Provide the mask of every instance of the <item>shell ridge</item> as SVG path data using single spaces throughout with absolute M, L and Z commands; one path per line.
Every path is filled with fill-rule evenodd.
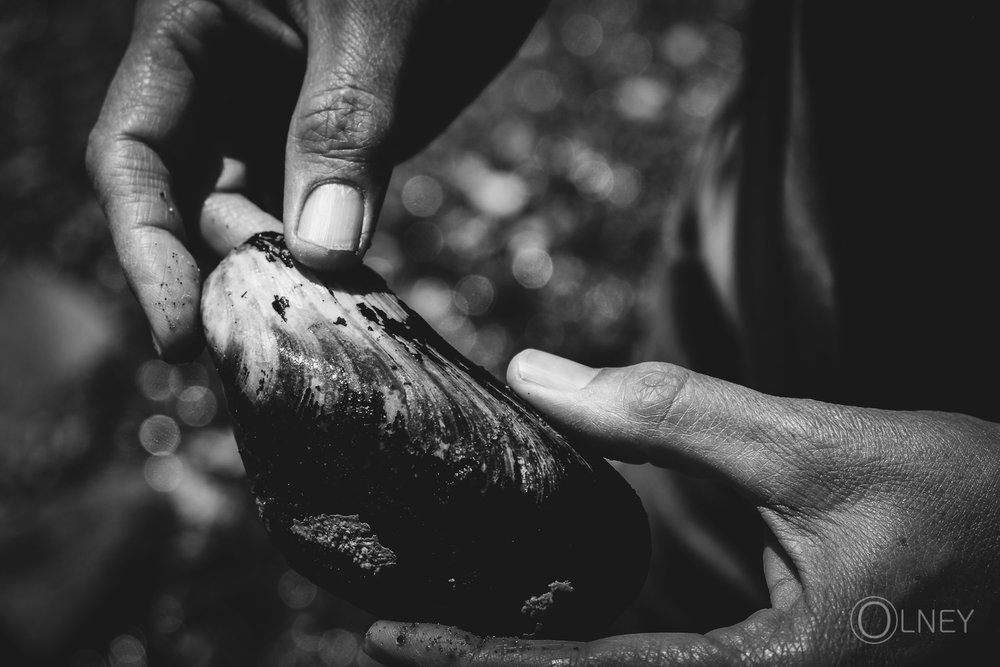
M 234 429 L 260 515 L 274 544 L 300 572 L 330 591 L 382 617 L 421 616 L 482 634 L 582 637 L 609 624 L 641 586 L 649 551 L 648 528 L 642 506 L 633 490 L 605 460 L 579 453 L 533 408 L 489 372 L 464 357 L 366 267 L 343 275 L 318 277 L 294 262 L 277 232 L 255 236 L 227 256 L 206 280 L 202 298 L 206 338 L 225 390 Z M 549 606 L 545 615 L 526 613 L 557 595 L 553 583 L 573 588 L 572 600 Z M 285 319 L 273 304 L 282 296 Z

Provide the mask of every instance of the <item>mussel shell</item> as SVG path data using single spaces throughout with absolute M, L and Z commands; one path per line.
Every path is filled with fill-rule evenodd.
M 293 567 L 321 586 L 382 618 L 455 624 L 474 632 L 503 635 L 585 637 L 601 631 L 633 599 L 645 578 L 650 551 L 646 514 L 635 492 L 603 458 L 579 454 L 531 408 L 483 369 L 471 364 L 389 291 L 382 279 L 368 268 L 321 278 L 293 261 L 278 233 L 258 234 L 224 258 L 204 283 L 202 313 L 208 346 L 222 380 L 239 447 L 266 530 Z

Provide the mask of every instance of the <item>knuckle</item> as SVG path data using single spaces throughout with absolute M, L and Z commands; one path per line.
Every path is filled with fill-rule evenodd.
M 342 85 L 325 90 L 314 97 L 306 107 L 307 111 L 298 118 L 296 137 L 300 147 L 305 151 L 331 157 L 348 158 L 353 154 L 364 153 L 382 144 L 389 131 L 391 114 L 388 106 L 378 95 L 354 85 Z
M 660 363 L 644 363 L 631 368 L 625 380 L 624 389 L 622 393 L 625 409 L 636 421 L 655 427 L 673 419 L 681 408 L 681 396 L 690 376 L 690 372 L 678 366 Z

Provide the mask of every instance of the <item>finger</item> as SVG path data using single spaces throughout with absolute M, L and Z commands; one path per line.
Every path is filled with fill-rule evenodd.
M 201 348 L 202 342 L 199 316 L 200 278 L 196 262 L 184 245 L 184 226 L 177 207 L 172 178 L 161 151 L 177 133 L 191 98 L 194 78 L 172 37 L 169 25 L 157 30 L 143 29 L 145 19 L 140 15 L 136 35 L 117 72 L 88 145 L 87 167 L 106 215 L 124 274 L 149 322 L 155 346 L 163 358 L 172 361 L 190 360 Z
M 289 131 L 286 158 L 284 217 L 287 243 L 295 258 L 319 271 L 355 265 L 368 245 L 391 171 L 391 160 L 386 147 L 392 124 L 398 72 L 407 37 L 407 16 L 413 2 L 379 2 L 304 2 L 308 50 L 306 73 Z
M 527 640 L 498 637 L 481 638 L 456 628 L 429 624 L 407 624 L 379 621 L 371 626 L 365 638 L 364 652 L 389 667 L 403 666 L 424 667 L 524 667 L 562 665 L 569 666 L 592 665 L 605 667 L 655 665 L 736 665 L 747 657 L 727 641 L 714 641 L 702 635 L 684 633 L 627 635 L 605 638 L 590 642 L 573 642 L 554 640 Z
M 244 242 L 255 234 L 266 231 L 282 232 L 281 222 L 252 202 L 245 194 L 247 186 L 247 170 L 244 162 L 224 156 L 222 169 L 215 185 L 214 192 L 207 197 L 200 211 L 199 228 L 203 241 L 218 255 L 224 255 Z
M 213 189 L 217 192 L 230 193 L 244 193 L 248 184 L 246 163 L 241 160 L 223 155 L 222 160 L 222 166 Z
M 847 409 L 829 404 L 773 397 L 667 363 L 648 363 L 624 368 L 594 369 L 536 350 L 526 350 L 512 360 L 506 376 L 511 387 L 567 431 L 611 459 L 689 469 L 723 478 L 755 497 L 776 500 L 788 497 L 789 489 L 806 480 L 816 481 L 835 469 L 845 453 L 840 446 L 839 425 L 848 419 Z M 863 412 L 849 413 L 852 426 L 865 433 Z M 864 452 L 854 452 L 858 464 Z
M 201 233 L 204 241 L 218 255 L 224 255 L 242 244 L 253 235 L 265 231 L 282 232 L 281 222 L 261 209 L 243 195 L 236 193 L 226 193 L 216 192 L 207 197 L 203 206 L 199 220 Z

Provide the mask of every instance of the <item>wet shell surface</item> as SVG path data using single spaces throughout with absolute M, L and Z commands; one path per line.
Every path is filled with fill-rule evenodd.
M 648 567 L 649 537 L 646 515 L 635 492 L 603 458 L 582 456 L 502 383 L 455 351 L 366 268 L 322 279 L 293 261 L 278 233 L 258 234 L 228 255 L 205 281 L 202 304 L 203 322 L 210 352 L 222 379 L 240 450 L 266 531 L 293 567 L 329 591 L 384 619 L 454 624 L 478 633 L 529 636 L 586 637 L 606 627 L 638 593 Z

